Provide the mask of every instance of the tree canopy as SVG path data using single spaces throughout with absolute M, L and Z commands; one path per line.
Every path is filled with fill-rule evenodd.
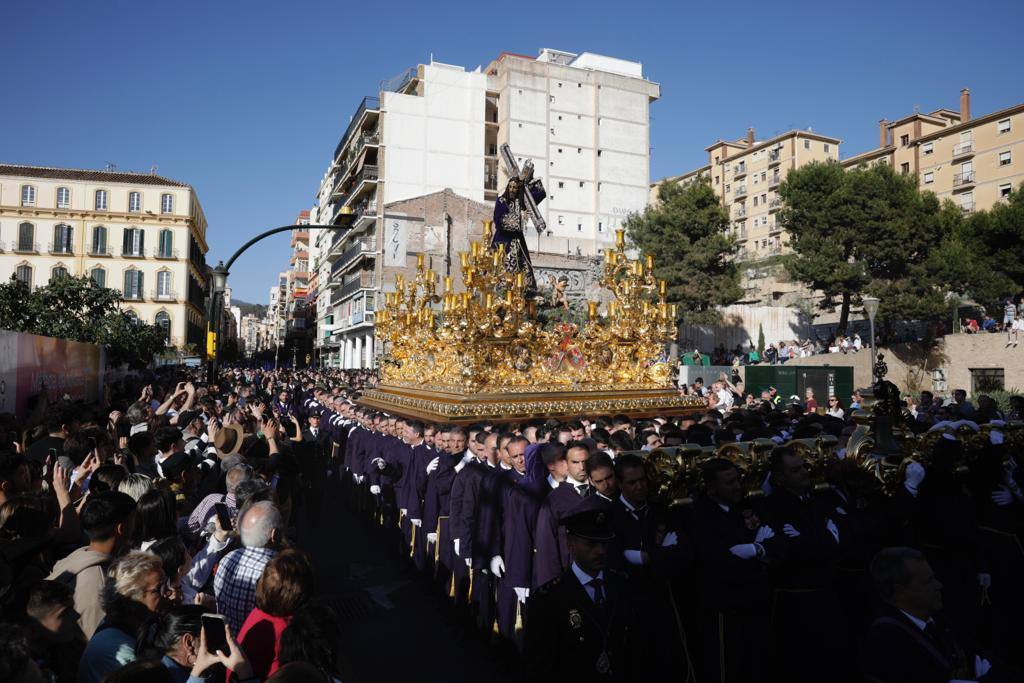
M 8 330 L 101 345 L 107 348 L 110 363 L 128 362 L 134 365 L 147 365 L 166 345 L 164 330 L 158 326 L 142 322 L 119 307 L 123 297 L 117 290 L 101 287 L 88 277 L 58 276 L 45 286 L 32 290 L 24 283 L 14 277 L 0 285 L 0 328 Z
M 729 218 L 726 210 L 708 182 L 704 181 L 682 186 L 675 183 L 665 183 L 659 187 L 658 202 L 638 214 L 631 214 L 625 221 L 626 234 L 630 242 L 642 252 L 654 256 L 654 276 L 667 282 L 667 300 L 678 305 L 680 320 L 695 324 L 714 322 L 719 318 L 717 307 L 735 303 L 742 294 L 737 266 L 733 257 L 737 249 L 735 240 L 728 234 Z

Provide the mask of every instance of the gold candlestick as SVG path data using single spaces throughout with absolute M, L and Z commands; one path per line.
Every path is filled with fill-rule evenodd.
M 418 270 L 422 270 L 424 265 L 424 255 L 423 253 L 419 253 L 418 255 L 417 253 L 417 268 Z
M 507 289 L 505 292 L 505 302 L 507 307 L 511 307 L 513 302 L 513 293 L 511 289 Z
M 492 308 L 493 302 L 493 292 L 487 292 L 485 296 L 485 308 L 488 312 Z
M 667 282 L 664 280 L 659 280 L 659 294 L 662 299 L 666 296 L 667 288 Z
M 620 228 L 616 230 L 616 236 L 615 241 L 616 247 L 620 249 L 624 247 L 624 229 Z
M 518 289 L 522 289 L 524 286 L 524 274 L 521 270 L 515 274 L 515 287 Z
M 647 255 L 646 256 L 646 269 L 650 272 L 653 268 L 653 256 L 649 254 Z
M 588 320 L 592 321 L 596 319 L 598 315 L 598 303 L 593 301 L 588 301 Z
M 452 280 L 451 276 L 445 276 L 444 281 L 444 292 L 449 294 L 452 290 Z
M 462 268 L 466 268 L 468 265 L 469 254 L 463 251 L 459 252 L 460 262 Z

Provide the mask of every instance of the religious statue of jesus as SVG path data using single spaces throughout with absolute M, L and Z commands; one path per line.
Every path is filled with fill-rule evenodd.
M 546 225 L 537 206 L 547 196 L 541 180 L 533 177 L 533 163 L 528 159 L 520 170 L 507 144 L 503 144 L 501 150 L 509 180 L 504 191 L 496 200 L 493 214 L 494 228 L 490 246 L 493 250 L 503 243 L 505 251 L 505 269 L 511 272 L 524 272 L 528 297 L 536 296 L 537 286 L 524 234 L 528 221 L 532 222 L 540 235 Z

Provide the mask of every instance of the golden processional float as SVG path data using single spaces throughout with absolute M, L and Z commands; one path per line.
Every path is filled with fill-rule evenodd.
M 892 494 L 903 484 L 903 476 L 909 463 L 918 462 L 926 468 L 932 467 L 934 450 L 938 440 L 950 436 L 960 444 L 956 461 L 945 465 L 964 475 L 973 461 L 992 441 L 993 432 L 999 431 L 1006 445 L 1004 458 L 1024 450 L 1024 422 L 1015 421 L 999 425 L 983 424 L 976 430 L 968 424 L 916 434 L 909 429 L 910 416 L 895 384 L 885 380 L 887 368 L 881 353 L 873 371 L 877 381 L 872 387 L 861 391 L 865 399 L 861 410 L 853 412 L 853 420 L 857 427 L 847 442 L 844 458 L 839 458 L 837 437 L 828 434 L 790 440 L 782 445 L 766 438 L 706 447 L 689 444 L 635 453 L 644 457 L 651 480 L 653 499 L 667 506 L 691 505 L 703 487 L 701 473 L 705 463 L 714 458 L 724 458 L 736 464 L 741 474 L 741 483 L 747 496 L 754 498 L 764 495 L 764 485 L 770 475 L 770 452 L 779 445 L 789 446 L 806 460 L 815 489 L 825 489 L 836 483 L 860 494 Z
M 464 422 L 623 413 L 631 416 L 672 415 L 707 408 L 704 399 L 682 395 L 672 386 L 665 350 L 676 334 L 676 306 L 666 302 L 666 282 L 654 279 L 652 256 L 640 260 L 627 258 L 623 230 L 616 230 L 616 247 L 606 251 L 600 285 L 613 296 L 603 308 L 599 302 L 587 301 L 587 319 L 580 324 L 566 321 L 546 325 L 527 289 L 524 273 L 507 271 L 503 244 L 490 248 L 492 223 L 487 221 L 482 242 L 472 242 L 470 251 L 460 253 L 462 282 L 466 291 L 455 292 L 451 276 L 440 282 L 437 273 L 424 267 L 424 255 L 418 254 L 415 278 L 407 282 L 399 274 L 394 291 L 386 294 L 385 307 L 376 314 L 376 336 L 383 344 L 379 385 L 363 393 L 360 403 L 386 412 L 431 421 Z

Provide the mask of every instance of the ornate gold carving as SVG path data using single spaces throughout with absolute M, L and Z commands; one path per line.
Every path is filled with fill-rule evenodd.
M 601 313 L 597 302 L 588 302 L 588 320 L 580 325 L 566 321 L 546 328 L 538 317 L 535 302 L 527 299 L 524 273 L 506 271 L 504 245 L 490 249 L 491 222 L 486 222 L 483 241 L 471 243 L 471 250 L 460 254 L 462 277 L 466 292 L 454 293 L 450 276 L 445 278 L 439 294 L 437 273 L 425 269 L 423 255 L 418 255 L 416 277 L 408 283 L 399 275 L 395 291 L 386 295 L 386 307 L 377 313 L 377 335 L 384 345 L 381 373 L 381 388 L 400 387 L 452 392 L 462 395 L 499 395 L 531 411 L 535 402 L 517 400 L 512 396 L 520 393 L 671 389 L 669 366 L 662 353 L 675 333 L 676 308 L 665 301 L 665 284 L 653 278 L 653 259 L 631 260 L 626 256 L 623 230 L 617 230 L 616 247 L 606 253 L 601 285 L 615 296 Z M 672 392 L 672 406 L 681 408 L 686 402 Z

